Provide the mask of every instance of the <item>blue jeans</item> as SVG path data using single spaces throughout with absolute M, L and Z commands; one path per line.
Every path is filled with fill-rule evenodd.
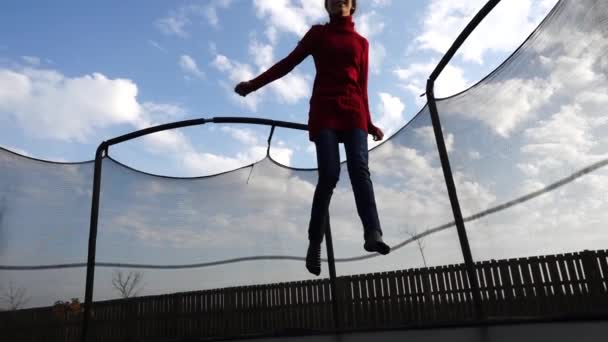
M 347 160 L 347 167 L 355 199 L 358 214 L 362 222 L 364 230 L 364 239 L 368 236 L 369 232 L 376 230 L 382 233 L 379 221 L 373 188 L 368 167 L 368 154 L 367 133 L 360 129 L 349 131 L 337 131 L 329 129 L 322 129 L 315 140 L 319 176 L 313 199 L 309 229 L 309 241 L 314 242 L 322 242 L 326 226 L 329 222 L 329 204 L 334 189 L 339 179 L 340 169 L 339 141 L 344 144 Z

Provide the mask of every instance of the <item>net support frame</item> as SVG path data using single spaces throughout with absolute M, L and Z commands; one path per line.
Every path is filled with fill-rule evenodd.
M 467 277 L 471 288 L 475 312 L 474 311 L 475 319 L 479 320 L 485 317 L 483 309 L 480 287 L 462 213 L 444 138 L 440 119 L 437 107 L 437 102 L 434 94 L 435 82 L 449 62 L 468 37 L 483 20 L 498 4 L 501 0 L 489 0 L 472 19 L 463 30 L 442 58 L 427 80 L 426 89 L 426 96 L 437 146 L 443 172 L 455 222 L 462 252 L 466 268 Z
M 334 252 L 329 213 L 328 213 L 326 218 L 325 237 L 327 252 L 327 260 L 329 269 L 330 281 L 330 285 L 332 297 L 332 303 L 334 324 L 334 328 L 338 331 L 342 328 L 342 324 L 340 312 L 340 307 L 338 298 L 337 279 L 335 263 Z
M 216 117 L 208 119 L 203 118 L 183 121 L 160 125 L 132 132 L 103 142 L 98 146 L 95 157 L 88 251 L 84 311 L 81 334 L 81 342 L 87 342 L 90 331 L 89 327 L 92 307 L 97 230 L 99 211 L 102 163 L 103 158 L 108 152 L 110 146 L 153 133 L 172 129 L 211 123 L 236 123 L 255 124 L 271 126 L 271 132 L 268 140 L 269 146 L 275 126 L 280 127 L 301 130 L 308 130 L 308 125 L 267 119 L 240 117 Z M 463 30 L 429 77 L 426 86 L 426 95 L 443 172 L 454 216 L 474 302 L 476 319 L 483 319 L 482 302 L 479 285 L 465 227 L 443 135 L 434 92 L 435 82 L 445 67 L 466 39 L 478 25 L 492 10 L 501 0 L 489 0 Z M 332 297 L 332 302 L 334 309 L 334 322 L 337 332 L 341 328 L 339 312 L 334 308 L 338 306 L 335 263 L 330 226 L 326 227 L 326 240 Z
M 90 224 L 88 247 L 86 279 L 84 308 L 83 319 L 81 323 L 81 333 L 80 338 L 81 342 L 85 342 L 89 341 L 91 313 L 93 300 L 97 234 L 99 211 L 103 158 L 108 155 L 109 147 L 120 143 L 154 133 L 167 130 L 185 127 L 201 125 L 208 123 L 236 123 L 253 124 L 271 126 L 271 133 L 268 139 L 269 145 L 275 127 L 280 127 L 299 130 L 308 130 L 308 126 L 304 124 L 266 119 L 245 117 L 216 117 L 208 119 L 202 118 L 182 121 L 154 126 L 129 133 L 102 142 L 98 147 L 95 155 Z M 328 254 L 332 256 L 328 261 L 333 272 L 333 277 L 329 277 L 332 284 L 333 297 L 335 301 L 336 280 L 335 271 L 335 262 L 333 256 L 333 244 L 327 244 Z

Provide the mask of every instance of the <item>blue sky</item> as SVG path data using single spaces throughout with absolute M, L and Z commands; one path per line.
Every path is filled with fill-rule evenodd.
M 3 2 L 0 17 L 0 67 L 3 72 L 0 90 L 9 93 L 17 77 L 26 89 L 23 96 L 0 97 L 0 145 L 44 159 L 67 161 L 92 160 L 96 145 L 102 140 L 154 124 L 199 117 L 226 116 L 253 116 L 306 123 L 308 98 L 315 75 L 311 57 L 286 78 L 245 99 L 238 99 L 231 90 L 237 82 L 258 74 L 290 51 L 309 26 L 327 20 L 321 1 L 249 1 L 209 0 L 171 2 L 167 1 L 82 3 L 77 1 L 59 1 L 42 5 L 36 2 L 16 1 Z M 416 96 L 424 86 L 424 81 L 449 44 L 484 2 L 470 1 L 454 4 L 438 1 L 376 1 L 362 1 L 356 17 L 357 29 L 369 39 L 371 46 L 370 103 L 374 119 L 390 134 L 410 119 L 425 103 Z M 248 164 L 262 157 L 268 129 L 248 126 L 216 126 L 181 130 L 114 148 L 111 155 L 126 163 L 153 173 L 183 176 L 211 174 Z M 549 10 L 555 1 L 503 1 L 481 32 L 492 26 L 494 34 L 479 34 L 473 37 L 439 83 L 438 94 L 446 96 L 462 90 L 478 80 L 494 68 L 519 45 Z M 301 167 L 315 167 L 314 152 L 304 133 L 278 131 L 272 151 L 274 157 L 285 164 Z
M 101 140 L 152 125 L 190 118 L 220 116 L 253 116 L 306 123 L 307 103 L 314 74 L 312 59 L 306 60 L 288 76 L 243 99 L 231 92 L 235 84 L 259 73 L 289 52 L 310 25 L 327 20 L 319 0 L 220 1 L 105 2 L 102 8 L 90 8 L 79 2 L 56 2 L 46 8 L 32 2 L 3 2 L 0 8 L 0 146 L 35 157 L 60 161 L 90 160 Z M 608 43 L 601 26 L 608 9 L 600 0 L 593 10 L 577 0 L 566 0 L 545 27 L 507 65 L 478 87 L 439 103 L 445 136 L 464 215 L 472 215 L 543 188 L 585 167 L 607 159 L 608 59 L 604 56 Z M 316 173 L 280 168 L 267 159 L 255 165 L 220 177 L 182 181 L 139 174 L 105 160 L 97 261 L 183 264 L 262 254 L 303 255 L 306 245 L 305 233 Z M 427 77 L 448 46 L 485 1 L 425 1 L 363 0 L 355 19 L 357 29 L 371 41 L 370 105 L 374 121 L 390 135 L 398 130 L 424 106 L 421 94 Z M 15 265 L 44 263 L 83 262 L 86 256 L 92 164 L 56 165 L 38 163 L 3 152 L 0 156 L 3 175 L 0 179 L 0 261 Z M 606 248 L 608 172 L 601 169 L 541 197 L 467 224 L 475 261 Z M 371 171 L 386 240 L 393 245 L 414 234 L 452 221 L 452 215 L 427 113 L 419 116 L 406 129 L 371 154 Z M 264 158 L 268 128 L 209 125 L 158 134 L 110 149 L 111 157 L 146 172 L 176 176 L 206 175 L 233 169 Z M 478 82 L 511 54 L 547 14 L 556 1 L 504 0 L 470 38 L 436 83 L 438 96 L 451 96 Z M 283 261 L 250 263 L 183 271 L 145 271 L 146 294 L 302 279 L 309 276 L 298 263 Z M 0 272 L 0 278 L 27 285 L 34 298 L 29 305 L 48 305 L 59 298 L 83 297 L 83 269 L 32 272 Z M 337 257 L 361 256 L 361 229 L 346 173 L 344 169 L 332 201 L 332 226 Z M 314 152 L 305 132 L 276 131 L 270 155 L 281 164 L 315 168 Z M 339 275 L 422 266 L 418 249 L 413 243 L 386 257 L 339 265 Z M 454 228 L 424 238 L 428 265 L 443 265 L 463 260 Z M 96 299 L 112 298 L 111 269 L 97 268 Z M 60 281 L 64 288 L 45 286 Z

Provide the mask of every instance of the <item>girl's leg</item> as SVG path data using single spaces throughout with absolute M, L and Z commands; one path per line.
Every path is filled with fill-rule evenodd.
M 354 195 L 358 213 L 364 228 L 365 249 L 369 251 L 374 251 L 383 254 L 387 254 L 391 248 L 382 241 L 382 232 L 379 220 L 373 187 L 368 166 L 368 153 L 367 134 L 362 129 L 356 129 L 345 133 L 343 139 L 346 152 L 348 170 Z
M 308 233 L 309 235 L 309 245 L 306 260 L 306 266 L 309 271 L 315 275 L 319 275 L 321 271 L 321 262 L 320 258 L 321 250 L 321 245 L 329 217 L 328 211 L 331 197 L 334 189 L 339 179 L 340 168 L 338 138 L 335 131 L 326 129 L 321 131 L 315 141 L 319 176 L 313 199 Z
M 309 240 L 312 242 L 321 243 L 323 239 L 326 218 L 328 214 L 329 205 L 333 191 L 339 179 L 340 169 L 339 151 L 338 138 L 335 131 L 327 129 L 323 129 L 319 134 L 315 142 L 317 154 L 318 172 L 318 182 L 315 190 L 312 204 L 310 224 L 309 225 Z

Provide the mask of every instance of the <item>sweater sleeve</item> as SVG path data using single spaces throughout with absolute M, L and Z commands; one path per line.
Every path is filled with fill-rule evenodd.
M 275 64 L 267 70 L 255 78 L 250 81 L 252 87 L 252 91 L 255 91 L 272 82 L 286 75 L 305 59 L 309 55 L 312 53 L 312 49 L 314 45 L 316 27 L 314 25 L 304 36 L 299 42 L 293 51 L 287 56 Z
M 365 39 L 364 40 L 362 52 L 359 79 L 360 87 L 364 104 L 364 108 L 367 118 L 368 132 L 372 133 L 376 129 L 372 122 L 371 115 L 369 107 L 368 94 L 368 67 L 369 47 L 369 42 Z

